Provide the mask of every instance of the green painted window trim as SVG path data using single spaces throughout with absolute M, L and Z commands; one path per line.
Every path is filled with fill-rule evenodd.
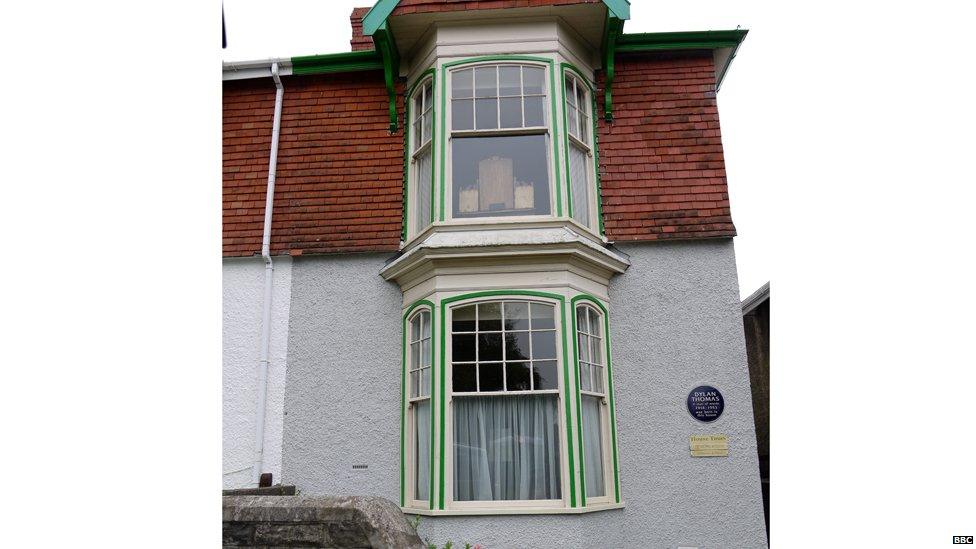
M 441 118 L 441 133 L 442 138 L 439 144 L 440 148 L 439 221 L 445 221 L 446 166 L 446 145 L 449 138 L 446 128 L 446 99 L 447 95 L 446 86 L 446 75 L 448 70 L 462 65 L 495 62 L 509 62 L 518 61 L 533 62 L 548 65 L 550 78 L 550 92 L 548 96 L 551 106 L 550 130 L 553 154 L 554 180 L 556 199 L 556 218 L 562 218 L 561 177 L 559 167 L 558 140 L 558 130 L 556 126 L 557 114 L 555 100 L 557 92 L 555 90 L 555 62 L 552 58 L 518 55 L 496 55 L 462 59 L 446 63 L 441 66 L 441 112 L 445 114 Z
M 432 99 L 434 105 L 431 112 L 432 116 L 431 169 L 430 192 L 431 196 L 430 221 L 431 225 L 435 220 L 434 211 L 435 207 L 434 200 L 434 168 L 435 164 L 434 151 L 436 150 L 437 138 L 436 124 L 437 120 L 436 97 L 433 96 L 436 92 L 436 68 L 432 67 L 422 73 L 410 87 L 404 98 L 405 108 L 404 151 L 403 200 L 403 224 L 401 238 L 405 243 L 408 237 L 409 205 L 409 175 L 408 162 L 412 153 L 410 149 L 412 128 L 411 130 L 410 108 L 416 87 L 426 81 L 429 76 L 431 80 L 432 90 Z
M 570 375 L 568 363 L 566 333 L 566 317 L 565 296 L 546 292 L 526 290 L 488 290 L 486 291 L 473 292 L 441 299 L 440 304 L 441 314 L 440 345 L 440 360 L 442 365 L 446 363 L 446 312 L 449 304 L 461 301 L 485 297 L 542 297 L 557 301 L 560 305 L 562 345 L 566 425 L 566 444 L 568 459 L 570 486 L 570 507 L 577 508 L 575 459 L 573 449 L 573 423 L 570 406 Z M 445 374 L 446 368 L 440 368 L 440 403 L 439 418 L 440 422 L 439 453 L 440 457 L 439 476 L 439 507 L 442 511 L 445 507 L 445 484 L 444 480 L 445 446 L 443 433 L 445 429 L 445 419 L 446 383 Z
M 435 349 L 435 331 L 432 327 L 436 325 L 436 307 L 434 303 L 425 299 L 421 299 L 410 305 L 402 317 L 402 354 L 401 387 L 400 459 L 400 506 L 405 507 L 406 478 L 405 467 L 407 460 L 405 444 L 406 428 L 406 382 L 407 360 L 407 347 L 406 336 L 408 319 L 416 309 L 423 307 L 429 309 L 431 316 L 431 348 Z M 435 401 L 435 393 L 432 382 L 431 395 L 430 433 L 431 439 L 431 448 L 428 478 L 430 482 L 429 491 L 429 509 L 434 510 L 434 495 L 435 491 L 434 472 L 434 449 L 435 423 L 434 419 Z M 436 379 L 436 361 L 431 360 L 431 379 Z
M 568 206 L 568 217 L 573 218 L 573 210 L 569 152 L 570 147 L 565 92 L 565 81 L 567 71 L 574 73 L 577 79 L 585 84 L 589 90 L 591 99 L 592 145 L 594 164 L 594 186 L 596 190 L 597 215 L 600 235 L 605 235 L 604 228 L 602 206 L 602 189 L 600 184 L 598 142 L 597 135 L 598 127 L 596 121 L 597 117 L 596 113 L 595 88 L 576 66 L 563 61 L 560 65 L 562 82 L 560 87 L 562 100 L 561 108 L 563 113 L 563 143 L 566 173 L 566 183 Z
M 576 319 L 576 309 L 578 304 L 584 301 L 595 305 L 601 310 L 604 321 L 605 344 L 607 360 L 608 396 L 610 407 L 610 416 L 615 502 L 620 503 L 620 494 L 619 473 L 615 410 L 609 324 L 609 314 L 607 309 L 596 297 L 589 294 L 580 294 L 571 299 L 571 311 L 573 334 L 573 357 L 576 375 L 576 389 L 577 419 L 579 428 L 582 429 L 582 422 L 580 409 L 580 374 L 578 354 L 578 343 Z M 582 506 L 585 506 L 585 470 L 581 465 L 580 476 Z M 579 441 L 580 462 L 583 463 L 584 448 L 581 434 Z

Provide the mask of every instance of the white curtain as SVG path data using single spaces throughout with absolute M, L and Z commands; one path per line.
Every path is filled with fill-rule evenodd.
M 429 500 L 429 477 L 430 455 L 430 399 L 422 401 L 415 402 L 415 457 L 414 461 L 415 467 L 415 500 Z
M 456 501 L 560 499 L 560 477 L 557 397 L 553 394 L 533 395 L 469 397 L 456 397 L 453 401 L 454 413 L 454 496 Z
M 605 495 L 603 460 L 601 434 L 601 398 L 583 394 L 582 401 L 582 409 L 584 453 L 584 468 L 587 497 L 599 497 Z

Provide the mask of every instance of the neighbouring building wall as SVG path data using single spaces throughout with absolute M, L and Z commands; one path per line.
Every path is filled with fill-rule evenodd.
M 300 257 L 295 259 L 293 269 L 288 375 L 286 393 L 282 481 L 296 485 L 302 494 L 382 496 L 394 502 L 399 500 L 400 442 L 401 329 L 402 294 L 396 284 L 384 281 L 378 274 L 390 253 Z M 367 469 L 353 469 L 353 465 L 366 465 Z
M 264 292 L 265 265 L 260 257 L 245 258 L 225 258 L 223 262 L 223 334 L 223 485 L 224 489 L 246 487 L 252 484 L 252 464 L 253 460 L 258 373 L 260 354 Z M 292 261 L 288 256 L 274 257 L 274 281 L 272 303 L 272 319 L 267 391 L 265 437 L 265 472 L 272 473 L 276 482 L 280 479 L 283 408 L 291 295 Z
M 621 483 L 625 509 L 579 515 L 515 515 L 421 518 L 420 534 L 432 542 L 483 543 L 491 547 L 766 547 L 752 411 L 732 239 L 704 241 L 618 245 L 630 258 L 633 267 L 611 281 L 610 313 Z M 283 458 L 283 479 L 308 495 L 362 494 L 398 499 L 401 335 L 399 289 L 377 275 L 387 255 L 300 257 L 293 266 L 292 307 Z M 722 417 L 710 426 L 699 423 L 686 411 L 687 392 L 702 382 L 717 386 L 727 399 Z M 728 434 L 730 447 L 728 458 L 690 458 L 689 435 Z

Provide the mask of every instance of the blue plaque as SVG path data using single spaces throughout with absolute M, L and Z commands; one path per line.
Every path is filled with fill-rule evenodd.
M 724 409 L 724 399 L 720 391 L 712 386 L 703 385 L 697 387 L 690 392 L 687 399 L 687 406 L 690 413 L 697 420 L 708 423 L 714 421 L 719 418 Z

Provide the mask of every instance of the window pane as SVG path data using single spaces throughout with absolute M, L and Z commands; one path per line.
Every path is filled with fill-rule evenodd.
M 529 332 L 509 332 L 505 334 L 506 344 L 506 360 L 517 360 L 530 359 L 529 336 Z
M 424 112 L 423 97 L 422 93 L 418 93 L 414 96 L 414 100 L 412 108 L 412 115 L 415 120 L 419 120 L 423 113 Z
M 575 145 L 571 144 L 569 148 L 570 150 L 570 174 L 573 214 L 573 219 L 585 227 L 590 227 L 590 220 L 589 181 L 587 175 L 587 156 L 585 152 Z
M 429 494 L 430 439 L 430 400 L 415 403 L 415 429 L 414 476 L 415 480 L 414 493 L 414 498 L 420 500 L 428 500 Z
M 584 115 L 587 111 L 586 107 L 585 94 L 585 87 L 583 84 L 577 83 L 577 90 L 576 105 L 579 110 Z
M 452 336 L 452 355 L 453 361 L 475 361 L 475 334 L 456 334 Z
M 557 367 L 556 361 L 537 361 L 533 363 L 533 377 L 535 390 L 552 390 L 558 388 Z
M 415 341 L 421 338 L 420 331 L 420 319 L 421 315 L 417 314 L 411 320 L 411 330 L 410 337 L 409 341 Z
M 589 364 L 580 362 L 580 389 L 584 391 L 592 391 L 591 376 L 591 368 Z
M 589 315 L 590 321 L 589 332 L 594 335 L 601 336 L 602 332 L 601 327 L 601 316 L 591 310 Z
M 550 213 L 548 158 L 545 135 L 455 138 L 452 145 L 453 167 L 454 217 L 471 217 L 525 215 L 544 215 Z
M 554 306 L 545 304 L 533 303 L 530 306 L 532 321 L 531 325 L 533 330 L 545 329 L 551 329 L 555 328 L 554 319 Z
M 469 130 L 474 128 L 473 121 L 473 100 L 458 100 L 452 100 L 452 130 Z
M 480 391 L 499 391 L 504 390 L 502 370 L 504 366 L 500 363 L 494 363 L 486 364 L 480 363 L 479 367 Z
M 525 119 L 524 123 L 525 127 L 534 127 L 545 126 L 544 101 L 544 97 L 526 97 L 524 100 L 525 109 L 524 114 Z
M 497 101 L 494 97 L 489 99 L 476 99 L 476 129 L 496 129 L 498 125 Z
M 416 163 L 416 179 L 415 183 L 417 210 L 417 215 L 415 221 L 415 226 L 418 233 L 426 228 L 430 223 L 431 213 L 432 157 L 432 152 L 429 148 L 425 153 L 418 157 Z
M 423 94 L 424 98 L 425 110 L 431 110 L 433 101 L 432 82 L 428 82 L 424 87 L 424 91 Z
M 555 331 L 547 331 L 545 332 L 532 332 L 532 359 L 538 359 L 556 358 Z
M 578 343 L 577 347 L 579 355 L 578 357 L 580 361 L 590 362 L 590 354 L 589 349 L 588 336 L 582 333 L 578 333 Z
M 415 343 L 410 344 L 410 366 L 409 364 L 411 370 L 416 369 L 420 367 L 420 343 L 415 342 Z
M 520 98 L 517 97 L 513 98 L 504 98 L 500 99 L 500 104 L 501 128 L 517 128 L 522 127 L 522 106 Z
M 472 69 L 465 69 L 452 72 L 452 98 L 471 98 L 473 93 L 472 78 Z
M 560 480 L 558 402 L 555 394 L 542 395 L 531 395 L 458 398 L 454 400 L 454 500 L 461 501 L 561 499 Z
M 565 95 L 568 105 L 575 107 L 576 105 L 576 99 L 573 84 L 573 80 L 570 78 L 566 78 L 565 83 Z
M 420 371 L 421 382 L 420 380 L 420 396 L 430 396 L 430 386 L 431 368 L 425 368 Z
M 567 121 L 569 134 L 578 138 L 579 136 L 577 113 L 576 109 L 569 107 L 567 110 Z
M 432 135 L 432 114 L 433 113 L 429 112 L 423 116 L 423 142 L 425 143 L 431 139 Z
M 422 323 L 421 334 L 423 338 L 429 338 L 431 335 L 431 321 L 429 312 L 423 312 L 421 315 Z
M 501 331 L 501 304 L 497 302 L 491 303 L 482 303 L 478 305 L 478 331 Z
M 589 144 L 589 137 L 591 130 L 591 124 L 589 119 L 586 115 L 581 112 L 580 115 L 580 134 L 578 138 L 585 144 Z
M 583 439 L 584 453 L 583 462 L 587 497 L 599 497 L 605 495 L 605 488 L 603 462 L 603 454 L 601 433 L 602 429 L 601 422 L 601 405 L 599 397 L 583 395 L 582 399 Z
M 476 97 L 497 97 L 497 74 L 495 65 L 488 67 L 479 67 L 475 69 L 475 82 L 476 86 L 475 91 Z
M 603 393 L 604 391 L 603 375 L 604 369 L 603 367 L 594 365 L 592 366 L 593 382 L 593 392 Z
M 545 94 L 544 79 L 544 69 L 539 67 L 523 66 L 523 74 L 524 92 L 526 95 L 533 94 Z
M 591 358 L 590 362 L 597 364 L 603 364 L 602 355 L 602 348 L 601 350 L 602 341 L 600 338 L 590 337 L 590 354 Z
M 431 339 L 426 339 L 421 342 L 421 360 L 420 365 L 424 367 L 429 367 L 431 364 Z
M 512 95 L 521 95 L 521 84 L 520 67 L 516 66 L 501 66 L 499 69 L 499 91 L 501 96 Z
M 474 364 L 466 365 L 453 364 L 452 369 L 452 392 L 473 392 L 477 391 L 476 368 Z
M 453 309 L 452 316 L 452 332 L 475 332 L 475 305 L 470 305 Z
M 529 325 L 528 304 L 524 302 L 508 302 L 504 304 L 505 330 L 529 330 Z
M 510 362 L 506 364 L 507 369 L 506 373 L 507 377 L 507 391 L 531 390 L 530 379 L 530 367 L 529 363 L 523 362 Z
M 576 308 L 576 317 L 577 329 L 580 331 L 587 332 L 588 325 L 587 314 L 587 308 L 582 306 Z
M 503 359 L 502 354 L 502 333 L 488 333 L 486 334 L 479 334 L 478 351 L 478 361 L 500 361 Z

